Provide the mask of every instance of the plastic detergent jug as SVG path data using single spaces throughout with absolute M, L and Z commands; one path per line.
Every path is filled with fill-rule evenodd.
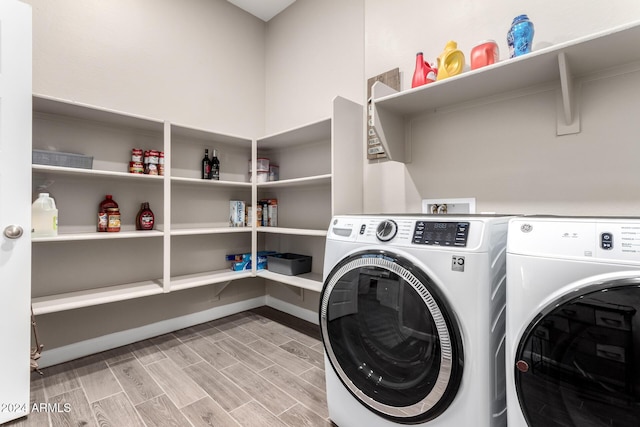
M 454 41 L 449 41 L 446 45 L 444 50 L 438 58 L 437 61 L 437 67 L 438 71 L 437 76 L 437 80 L 441 80 L 461 73 L 465 63 L 465 58 L 463 52 L 457 48 L 457 43 Z
M 436 81 L 436 72 L 438 71 L 431 67 L 424 59 L 422 51 L 416 54 L 416 64 L 414 74 L 412 80 L 412 88 Z
M 54 199 L 49 196 L 49 193 L 39 193 L 39 197 L 32 203 L 32 237 L 48 237 L 57 236 L 58 232 L 58 210 L 56 207 Z

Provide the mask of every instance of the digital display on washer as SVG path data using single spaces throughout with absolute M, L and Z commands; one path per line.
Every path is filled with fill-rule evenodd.
M 417 221 L 414 231 L 412 240 L 414 244 L 419 244 L 441 246 L 450 246 L 465 247 L 467 243 L 469 224 L 468 222 L 444 222 L 422 221 Z

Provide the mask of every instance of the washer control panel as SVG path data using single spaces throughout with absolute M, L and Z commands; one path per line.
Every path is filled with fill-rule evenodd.
M 440 246 L 445 246 L 466 247 L 469 234 L 469 222 L 429 221 L 417 221 L 414 229 L 412 241 L 414 244 L 418 244 Z
M 387 216 L 379 215 L 361 216 L 343 215 L 334 217 L 327 232 L 327 239 L 332 241 L 357 242 L 364 245 L 379 246 L 387 245 L 424 250 L 430 250 L 435 248 L 449 250 L 488 250 L 483 246 L 487 241 L 487 231 L 491 235 L 503 234 L 506 239 L 506 225 L 511 217 L 482 217 L 446 215 Z

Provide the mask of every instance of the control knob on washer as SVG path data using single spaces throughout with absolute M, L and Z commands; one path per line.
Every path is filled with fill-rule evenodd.
M 379 240 L 384 242 L 389 241 L 394 238 L 397 233 L 397 225 L 395 221 L 391 220 L 383 220 L 378 226 L 376 230 L 376 236 Z

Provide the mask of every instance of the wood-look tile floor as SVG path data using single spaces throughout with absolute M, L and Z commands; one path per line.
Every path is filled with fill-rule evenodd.
M 32 404 L 49 404 L 47 409 L 8 423 L 3 426 L 77 426 L 114 427 L 157 426 L 276 427 L 331 426 L 326 403 L 323 352 L 318 327 L 274 310 L 263 307 L 58 365 L 42 369 L 43 375 L 32 373 L 31 392 Z

